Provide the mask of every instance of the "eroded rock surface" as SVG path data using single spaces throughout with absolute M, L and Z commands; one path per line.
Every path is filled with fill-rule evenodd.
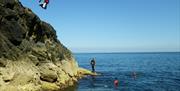
M 29 9 L 25 7 L 17 0 L 0 0 L 0 90 L 3 91 L 52 91 L 65 88 L 68 86 L 73 85 L 73 83 L 77 81 L 78 73 L 78 65 L 71 53 L 66 47 L 62 45 L 58 39 L 57 40 L 56 32 L 53 27 L 49 24 L 40 20 L 40 18 L 36 15 Z

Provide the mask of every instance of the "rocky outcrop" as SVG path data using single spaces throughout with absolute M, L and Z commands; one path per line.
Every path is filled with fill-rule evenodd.
M 39 17 L 34 14 L 31 10 L 25 7 L 17 0 L 0 0 L 0 90 L 3 91 L 52 91 L 65 88 L 68 86 L 73 85 L 77 80 L 79 75 L 78 69 L 78 65 L 71 53 L 66 47 L 62 45 L 58 39 L 57 40 L 56 32 L 51 25 L 45 22 L 41 21 Z

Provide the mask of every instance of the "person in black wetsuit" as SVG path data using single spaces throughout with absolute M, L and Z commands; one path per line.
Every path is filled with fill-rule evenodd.
M 44 9 L 46 9 L 48 4 L 49 4 L 49 0 L 42 0 L 44 1 L 40 0 L 39 1 L 39 5 Z
M 94 58 L 93 58 L 90 63 L 92 68 L 92 72 L 95 72 L 95 65 L 96 63 Z

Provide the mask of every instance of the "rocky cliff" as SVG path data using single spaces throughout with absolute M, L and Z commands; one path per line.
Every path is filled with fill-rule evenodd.
M 74 59 L 70 51 L 64 46 L 60 42 L 57 38 L 56 32 L 51 25 L 45 22 L 41 21 L 39 17 L 36 15 L 29 9 L 25 7 L 17 0 L 0 0 L 0 90 L 3 91 L 52 91 L 65 88 L 68 86 L 73 85 L 73 83 L 77 81 L 78 73 L 78 64 Z

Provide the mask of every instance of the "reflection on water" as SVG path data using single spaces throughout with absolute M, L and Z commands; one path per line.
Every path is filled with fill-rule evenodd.
M 95 76 L 90 76 L 91 80 L 90 78 L 90 84 L 91 88 L 95 88 Z

